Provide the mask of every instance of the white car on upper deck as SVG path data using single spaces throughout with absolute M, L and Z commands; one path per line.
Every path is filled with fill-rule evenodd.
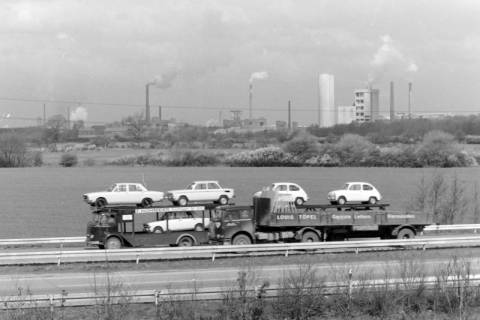
M 371 184 L 367 182 L 347 182 L 342 189 L 335 190 L 328 193 L 328 199 L 332 204 L 336 204 L 343 205 L 347 203 L 362 203 L 375 204 L 382 199 L 380 192 Z
M 162 201 L 164 198 L 164 192 L 148 190 L 140 183 L 115 183 L 106 190 L 97 192 L 85 193 L 83 196 L 84 201 L 93 206 L 102 207 L 113 204 L 129 204 L 140 205 L 144 207 L 150 206 L 154 202 Z
M 254 193 L 253 197 L 259 197 L 264 190 L 269 190 L 276 191 L 280 195 L 284 197 L 288 197 L 298 206 L 309 200 L 308 194 L 304 190 L 301 186 L 295 183 L 289 182 L 276 182 L 258 192 Z
M 199 210 L 200 211 L 181 211 L 167 212 L 162 215 L 159 220 L 150 222 L 144 224 L 144 230 L 148 232 L 157 233 L 162 233 L 168 231 L 186 231 L 190 230 L 201 231 L 205 231 L 208 227 L 210 223 L 210 218 L 203 215 L 203 211 Z M 189 207 L 192 208 L 196 207 Z
M 195 181 L 188 186 L 187 188 L 178 190 L 171 190 L 166 193 L 166 198 L 176 205 L 184 206 L 191 202 L 212 202 L 224 205 L 228 204 L 228 202 L 234 198 L 234 189 L 230 188 L 222 188 L 218 182 L 219 181 L 209 180 L 207 181 Z

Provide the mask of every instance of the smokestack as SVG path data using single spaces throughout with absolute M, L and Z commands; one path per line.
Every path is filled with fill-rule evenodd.
M 408 117 L 410 120 L 412 116 L 411 111 L 412 95 L 412 82 L 409 82 L 408 85 Z
M 249 87 L 249 119 L 252 119 L 252 101 L 253 89 L 253 85 L 251 81 L 250 80 Z
M 288 104 L 288 128 L 290 131 L 291 127 L 291 102 L 289 99 Z
M 395 119 L 394 101 L 394 83 L 392 80 L 390 83 L 390 121 L 394 121 Z
M 158 113 L 159 121 L 163 120 L 162 119 L 162 108 L 160 105 L 158 108 Z
M 147 83 L 146 86 L 146 120 L 147 124 L 150 123 L 150 113 L 149 96 L 149 89 L 150 83 Z

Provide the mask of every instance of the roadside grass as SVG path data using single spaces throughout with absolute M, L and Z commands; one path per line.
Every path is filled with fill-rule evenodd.
M 454 257 L 439 266 L 427 277 L 426 265 L 414 259 L 407 258 L 396 260 L 396 268 L 384 267 L 380 278 L 368 270 L 358 271 L 353 262 L 341 268 L 332 269 L 331 273 L 335 275 L 334 280 L 328 280 L 311 264 L 298 264 L 297 268 L 281 275 L 277 283 L 270 283 L 257 275 L 255 267 L 250 261 L 238 270 L 237 278 L 232 280 L 231 286 L 221 298 L 208 301 L 197 301 L 197 289 L 193 286 L 191 296 L 178 299 L 173 296 L 163 296 L 155 303 L 134 304 L 130 294 L 135 292 L 126 288 L 108 272 L 101 283 L 94 275 L 94 292 L 103 296 L 91 307 L 64 307 L 56 305 L 52 307 L 42 307 L 30 298 L 32 294 L 31 290 L 18 288 L 18 296 L 27 301 L 17 305 L 8 302 L 9 309 L 0 311 L 0 319 L 123 319 L 203 319 L 248 320 L 293 319 L 297 320 L 318 319 L 461 319 L 477 319 L 480 306 L 480 287 L 472 281 L 472 270 L 471 261 L 467 258 Z M 175 292 L 170 288 L 163 288 L 163 292 Z M 273 287 L 278 288 L 275 295 L 271 295 Z M 30 308 L 24 308 L 26 303 L 30 303 Z M 68 299 L 68 291 L 64 297 Z

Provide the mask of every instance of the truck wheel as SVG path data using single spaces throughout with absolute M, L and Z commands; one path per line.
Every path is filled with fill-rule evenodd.
M 320 241 L 318 234 L 312 231 L 307 231 L 302 234 L 302 242 L 316 242 Z
M 373 205 L 377 203 L 377 198 L 375 197 L 370 197 L 368 203 L 372 205 Z
M 188 247 L 193 246 L 194 242 L 192 238 L 188 236 L 184 236 L 182 237 L 181 237 L 177 244 L 182 247 Z
M 105 207 L 107 203 L 106 199 L 104 198 L 99 198 L 97 199 L 96 199 L 95 203 L 96 207 L 101 208 Z
M 232 243 L 234 245 L 248 245 L 252 243 L 250 237 L 244 234 L 239 234 L 234 237 Z
M 195 231 L 204 231 L 205 229 L 203 225 L 204 224 L 198 223 L 200 224 L 195 225 L 194 230 Z
M 347 201 L 346 202 L 346 198 L 342 196 L 342 197 L 339 198 L 337 202 L 338 202 L 339 205 L 345 205 Z
M 408 228 L 404 228 L 400 230 L 397 235 L 397 239 L 411 239 L 415 237 L 415 232 L 412 230 Z
M 159 234 L 163 233 L 163 229 L 160 227 L 156 227 L 153 229 L 153 233 L 155 233 Z
M 145 208 L 151 206 L 153 202 L 152 199 L 148 198 L 144 198 L 141 202 L 141 206 Z
M 218 201 L 219 203 L 219 204 L 223 205 L 227 205 L 229 201 L 229 199 L 225 196 L 221 196 Z
M 108 249 L 118 249 L 122 248 L 122 244 L 119 238 L 117 237 L 112 237 L 108 238 L 105 244 L 105 248 Z
M 297 197 L 295 200 L 295 204 L 296 206 L 300 206 L 303 205 L 304 201 L 304 199 L 300 197 Z
M 188 200 L 185 196 L 181 196 L 178 201 L 178 205 L 181 206 L 186 206 L 188 204 Z

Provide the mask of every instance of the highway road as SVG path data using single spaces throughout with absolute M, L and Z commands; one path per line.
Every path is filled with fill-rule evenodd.
M 0 275 L 0 296 L 8 296 L 17 295 L 20 287 L 23 292 L 28 289 L 35 295 L 46 294 L 59 294 L 64 290 L 70 294 L 83 293 L 104 292 L 107 281 L 114 287 L 121 285 L 122 289 L 128 292 L 152 291 L 191 290 L 195 288 L 204 290 L 221 288 L 226 289 L 235 288 L 239 272 L 246 271 L 253 277 L 255 285 L 260 285 L 266 280 L 272 285 L 277 285 L 285 277 L 299 273 L 299 269 L 308 267 L 305 265 L 273 263 L 269 265 L 257 266 L 253 259 L 250 263 L 245 263 L 239 267 L 208 265 L 197 268 L 180 269 L 174 266 L 167 269 L 157 270 L 153 267 L 148 270 L 121 270 L 109 272 L 103 271 L 85 271 L 49 272 L 39 271 L 23 273 L 20 268 L 14 273 Z M 330 282 L 338 281 L 343 282 L 348 278 L 348 272 L 352 269 L 353 279 L 383 279 L 387 273 L 391 278 L 399 278 L 407 269 L 433 276 L 440 265 L 448 263 L 452 258 L 439 258 L 434 256 L 420 260 L 417 254 L 413 260 L 392 261 L 388 256 L 374 260 L 360 261 L 354 258 L 349 262 L 315 262 L 308 265 L 315 270 L 317 275 Z M 466 257 L 458 261 L 471 263 L 471 274 L 480 274 L 480 258 L 474 257 Z

